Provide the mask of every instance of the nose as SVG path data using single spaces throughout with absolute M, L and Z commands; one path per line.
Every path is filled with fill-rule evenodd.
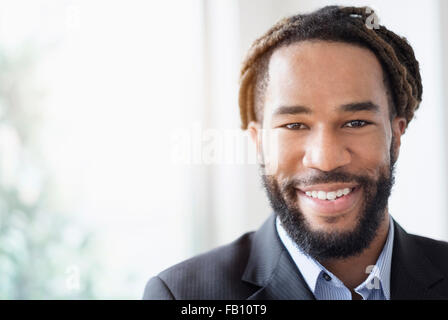
M 345 141 L 329 130 L 321 130 L 309 138 L 311 139 L 306 143 L 304 156 L 302 162 L 305 167 L 317 169 L 323 171 L 331 171 L 344 166 L 350 163 L 352 156 L 346 141 Z

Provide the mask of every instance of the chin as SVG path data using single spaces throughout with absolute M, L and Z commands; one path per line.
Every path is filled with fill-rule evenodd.
M 355 230 L 358 220 L 358 215 L 354 215 L 350 213 L 346 213 L 329 215 L 322 215 L 318 213 L 313 213 L 312 217 L 305 215 L 305 218 L 310 228 L 310 230 L 315 231 L 326 232 L 330 233 L 335 232 L 350 232 Z

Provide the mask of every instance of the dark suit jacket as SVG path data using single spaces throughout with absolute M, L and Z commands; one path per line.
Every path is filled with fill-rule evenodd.
M 233 300 L 282 299 L 286 300 L 297 299 L 315 299 L 298 269 L 278 236 L 275 226 L 275 213 L 257 231 L 244 234 L 234 242 L 197 256 L 171 267 L 149 280 L 145 288 L 143 299 L 217 299 Z M 406 233 L 394 220 L 394 239 L 391 270 L 391 299 L 448 299 L 448 243 Z

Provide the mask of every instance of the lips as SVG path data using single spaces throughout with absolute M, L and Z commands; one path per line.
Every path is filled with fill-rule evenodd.
M 360 197 L 361 193 L 361 188 L 357 185 L 350 193 L 335 200 L 323 200 L 316 198 L 311 197 L 306 195 L 302 190 L 296 189 L 297 193 L 299 197 L 299 201 L 301 208 L 306 208 L 306 209 L 325 214 L 332 214 L 343 213 L 348 211 L 354 208 L 358 201 Z

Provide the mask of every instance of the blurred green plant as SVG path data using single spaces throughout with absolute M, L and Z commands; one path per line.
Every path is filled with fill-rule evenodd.
M 52 178 L 51 169 L 46 164 L 40 146 L 39 134 L 44 114 L 43 104 L 45 91 L 40 88 L 33 75 L 42 50 L 28 44 L 8 53 L 4 48 L 0 47 L 0 299 L 96 299 L 93 282 L 99 266 L 95 259 L 95 239 L 91 233 L 55 204 L 58 196 L 58 187 Z

